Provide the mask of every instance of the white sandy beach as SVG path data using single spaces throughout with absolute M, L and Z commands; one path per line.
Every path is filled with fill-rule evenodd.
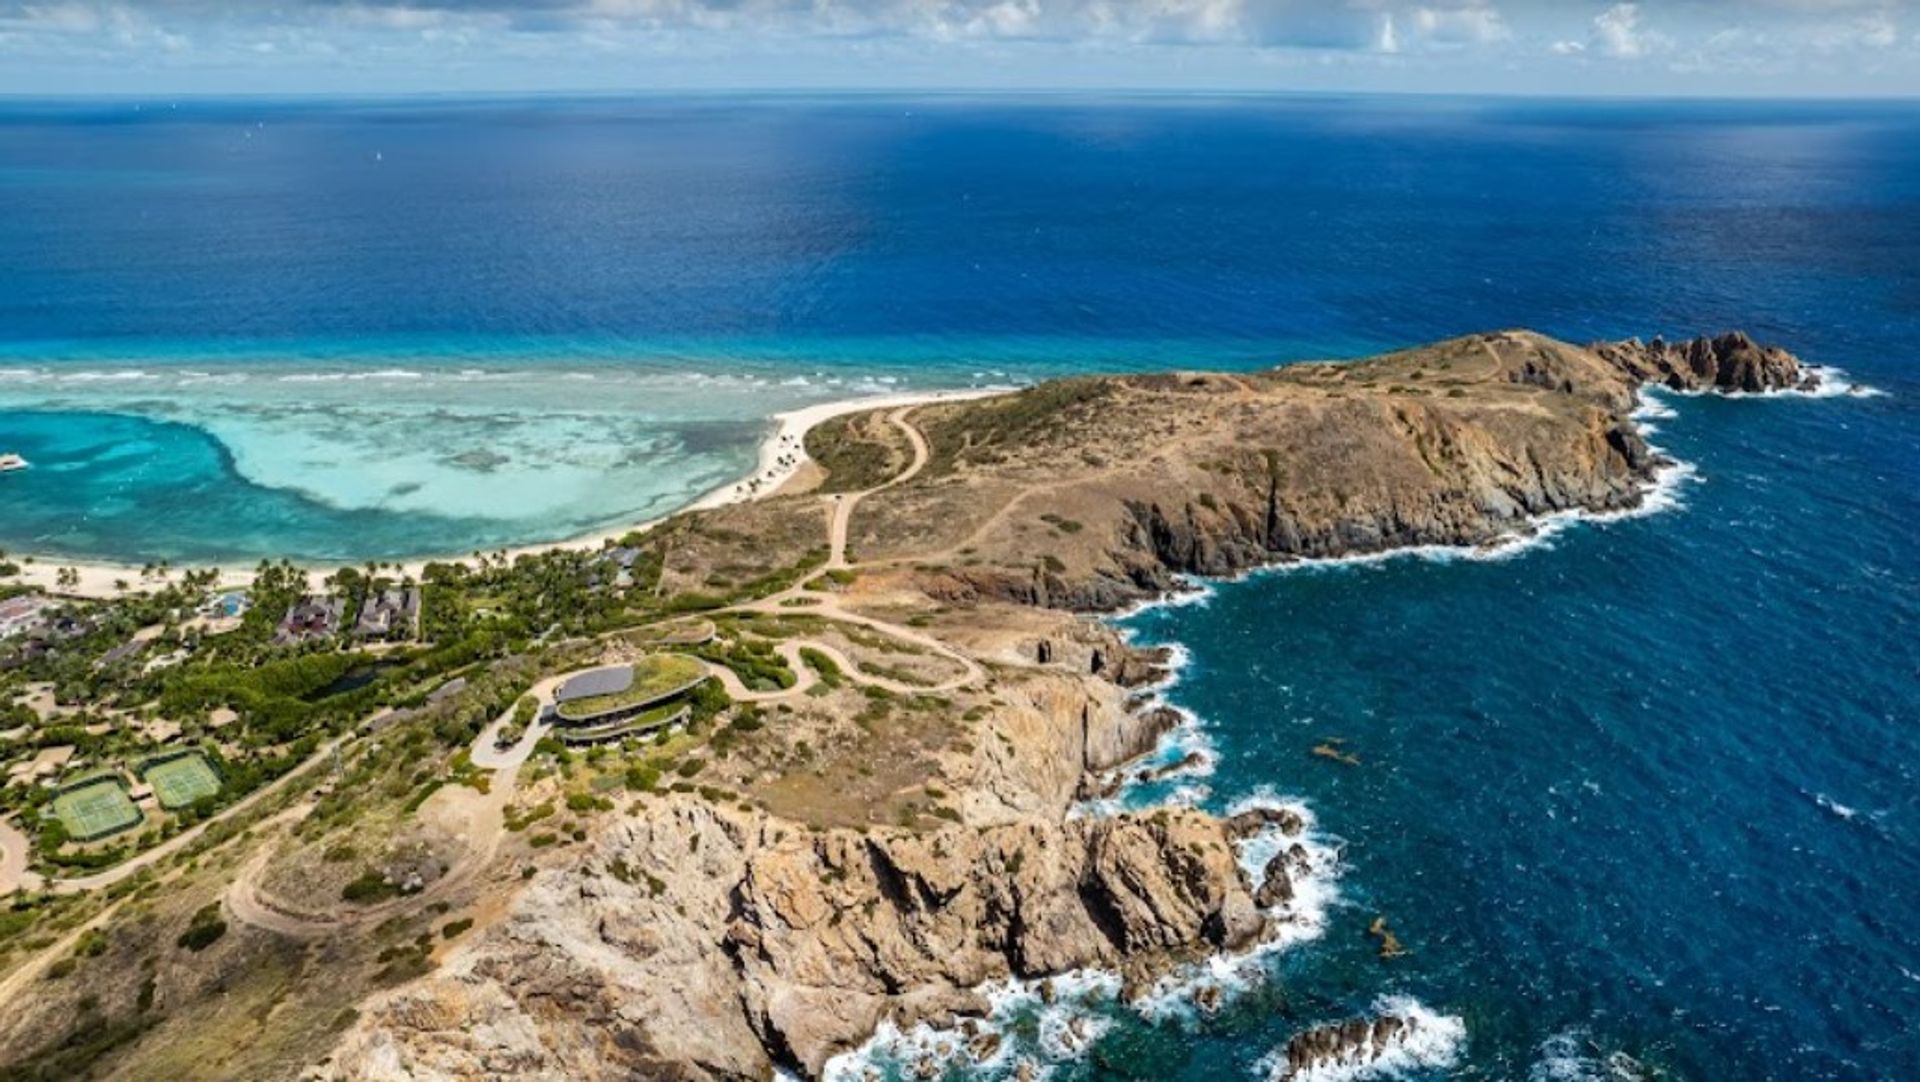
M 838 400 L 773 415 L 774 429 L 761 443 L 754 472 L 711 491 L 681 510 L 704 510 L 765 498 L 777 493 L 811 461 L 805 450 L 805 436 L 815 425 L 851 413 L 984 398 L 1012 393 L 1017 387 L 986 388 L 903 393 Z M 142 576 L 141 566 L 72 560 L 55 556 L 11 553 L 8 559 L 21 565 L 21 575 L 3 581 L 38 587 L 58 596 L 93 599 L 114 598 L 130 591 L 162 587 L 166 580 Z M 663 516 L 582 536 L 505 550 L 509 558 L 567 549 L 596 549 L 633 532 L 649 529 L 671 516 Z M 220 586 L 239 589 L 250 584 L 255 574 L 253 566 L 220 566 Z M 402 573 L 418 578 L 429 563 L 471 560 L 471 553 L 424 558 L 402 563 Z M 310 576 L 315 586 L 343 564 L 310 568 Z M 72 569 L 78 582 L 64 587 L 56 581 L 62 569 Z M 176 577 L 185 569 L 177 568 L 171 574 Z

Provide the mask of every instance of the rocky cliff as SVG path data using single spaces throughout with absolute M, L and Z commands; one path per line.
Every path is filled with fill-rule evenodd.
M 1708 390 L 1757 394 L 1785 390 L 1815 390 L 1822 382 L 1819 373 L 1802 365 L 1796 357 L 1782 348 L 1760 345 L 1744 333 L 1734 332 L 1714 337 L 1701 337 L 1678 343 L 1669 343 L 1660 338 L 1644 343 L 1637 339 L 1616 343 L 1600 343 L 1592 349 L 1638 383 L 1656 383 L 1675 390 L 1692 391 Z
M 1819 380 L 1790 354 L 1735 333 L 1677 344 L 1632 341 L 1581 348 L 1519 331 L 1473 337 L 1352 364 L 1294 365 L 1248 377 L 1133 377 L 1112 379 L 1048 410 L 1052 423 L 1014 422 L 1014 405 L 986 403 L 946 408 L 929 423 L 959 450 L 947 475 L 883 496 L 901 530 L 908 518 L 952 523 L 943 539 L 966 558 L 923 579 L 929 593 L 956 600 L 984 597 L 1079 610 L 1111 610 L 1166 591 L 1183 575 L 1228 576 L 1276 562 L 1355 555 L 1416 546 L 1482 546 L 1526 533 L 1541 516 L 1565 512 L 1609 512 L 1636 507 L 1666 461 L 1649 448 L 1631 415 L 1642 385 L 1758 393 L 1812 387 Z M 878 547 L 892 528 L 881 511 L 872 521 Z
M 904 1024 L 983 1012 L 977 986 L 995 978 L 1043 976 L 1094 965 L 1144 977 L 1197 953 L 1246 945 L 1269 930 L 1231 847 L 1237 833 L 1270 824 L 1236 824 L 1182 811 L 1100 820 L 1030 821 L 977 831 L 954 829 L 927 836 L 813 832 L 760 815 L 723 810 L 689 797 L 660 800 L 602 831 L 586 857 L 539 875 L 509 918 L 434 976 L 374 1004 L 330 1065 L 333 1078 L 380 1079 L 501 1076 L 528 1078 L 766 1078 L 775 1063 L 816 1073 L 830 1056 L 861 1043 L 885 1017 Z

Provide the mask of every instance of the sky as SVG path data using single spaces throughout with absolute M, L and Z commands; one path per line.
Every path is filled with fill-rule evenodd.
M 113 0 L 0 0 L 0 95 L 89 95 L 493 93 L 699 89 L 851 89 L 1329 91 L 1499 94 L 1800 97 L 1920 95 L 1920 0 L 1064 0 Z

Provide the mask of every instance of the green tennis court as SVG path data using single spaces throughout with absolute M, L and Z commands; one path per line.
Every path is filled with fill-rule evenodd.
M 138 825 L 143 817 L 117 779 L 101 778 L 59 793 L 53 800 L 53 809 L 71 837 L 77 841 L 91 841 Z
M 202 798 L 216 795 L 221 787 L 220 779 L 213 769 L 201 755 L 193 753 L 145 765 L 141 772 L 144 779 L 152 788 L 158 802 L 164 809 L 173 810 L 187 806 Z

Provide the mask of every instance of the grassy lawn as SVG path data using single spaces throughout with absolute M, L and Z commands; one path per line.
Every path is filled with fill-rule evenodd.
M 576 700 L 559 705 L 557 713 L 563 720 L 576 721 L 590 719 L 610 712 L 646 704 L 685 689 L 698 682 L 706 670 L 698 660 L 680 655 L 654 655 L 643 659 L 633 666 L 633 684 L 626 690 L 618 693 Z
M 142 776 L 152 788 L 160 805 L 169 810 L 185 807 L 204 797 L 216 796 L 221 786 L 220 778 L 201 755 L 194 753 L 144 767 Z
M 53 808 L 70 836 L 77 841 L 93 840 L 138 825 L 143 817 L 118 780 L 102 778 L 61 793 L 54 798 Z

